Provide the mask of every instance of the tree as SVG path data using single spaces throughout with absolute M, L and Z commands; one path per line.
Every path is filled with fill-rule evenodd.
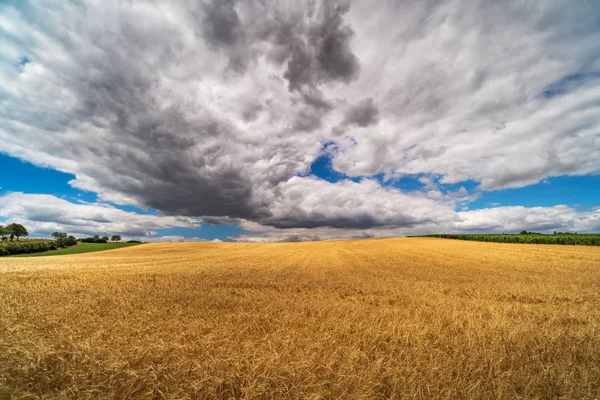
M 70 235 L 64 241 L 64 245 L 67 246 L 73 246 L 77 244 L 77 240 L 74 236 Z
M 95 235 L 91 238 L 95 241 L 100 240 L 100 236 L 99 235 Z
M 27 230 L 23 225 L 15 223 L 11 223 L 7 228 L 10 230 L 11 238 L 13 237 L 13 236 L 17 238 L 17 242 L 18 241 L 20 237 L 25 237 L 29 235 L 28 231 Z
M 119 235 L 114 235 L 111 237 L 111 241 L 117 242 L 121 240 L 121 236 Z
M 109 241 L 109 237 L 107 236 L 103 236 L 102 235 L 101 240 L 108 242 Z
M 53 239 L 54 238 L 58 245 L 62 247 L 64 242 L 67 238 L 67 233 L 61 232 L 53 232 L 52 235 Z
M 2 241 L 6 241 L 9 234 L 9 232 L 8 228 L 3 226 L 4 225 L 0 225 L 0 237 Z

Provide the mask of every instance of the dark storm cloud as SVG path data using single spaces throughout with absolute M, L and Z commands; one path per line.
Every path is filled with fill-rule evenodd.
M 97 60 L 105 72 L 96 78 L 80 84 L 78 96 L 87 100 L 79 118 L 91 119 L 108 117 L 111 121 L 104 141 L 90 141 L 79 146 L 104 161 L 98 164 L 84 165 L 81 171 L 101 182 L 104 188 L 130 196 L 144 199 L 144 204 L 170 215 L 219 215 L 225 210 L 224 216 L 254 218 L 261 214 L 260 207 L 251 204 L 252 186 L 241 166 L 231 164 L 219 165 L 219 159 L 228 153 L 228 143 L 221 138 L 233 136 L 232 128 L 207 112 L 201 113 L 199 117 L 189 118 L 187 104 L 181 103 L 166 107 L 162 105 L 163 98 L 154 96 L 157 84 L 152 75 L 155 71 L 144 69 L 133 60 L 121 58 L 123 49 L 114 50 L 108 45 L 103 50 L 103 61 Z M 142 52 L 146 44 L 137 42 L 126 52 L 132 56 L 144 60 L 147 55 Z M 165 40 L 154 44 L 159 54 L 170 54 L 172 48 L 178 46 Z M 132 67 L 137 68 L 137 74 L 123 74 Z M 158 69 L 168 67 L 168 59 L 164 64 L 157 64 Z M 106 165 L 110 165 L 110 173 L 106 173 Z
M 340 81 L 348 83 L 358 77 L 360 67 L 358 59 L 353 53 L 350 47 L 350 42 L 354 35 L 354 32 L 349 25 L 344 22 L 343 15 L 349 11 L 349 5 L 337 2 L 325 2 L 317 21 L 313 22 L 303 35 L 293 35 L 277 36 L 287 38 L 288 42 L 283 44 L 288 47 L 290 56 L 284 76 L 288 81 L 290 90 L 298 90 L 304 86 L 315 86 L 326 81 Z
M 408 227 L 412 227 L 418 224 L 432 222 L 428 219 L 418 220 L 406 214 L 392 220 L 386 221 L 379 219 L 370 213 L 365 213 L 346 217 L 344 216 L 333 216 L 315 212 L 311 213 L 297 212 L 298 213 L 291 212 L 289 215 L 271 220 L 267 219 L 261 221 L 262 224 L 281 229 L 298 228 L 309 228 L 326 227 L 344 229 L 344 228 L 363 229 L 385 226 Z
M 235 1 L 231 0 L 222 0 L 218 1 L 206 3 L 204 7 L 204 17 L 202 20 L 202 28 L 204 36 L 209 43 L 217 47 L 224 45 L 229 46 L 233 45 L 239 42 L 243 34 L 240 19 L 235 8 Z
M 379 111 L 372 98 L 366 98 L 347 110 L 344 119 L 342 123 L 347 126 L 352 125 L 356 125 L 360 127 L 365 127 L 378 123 Z
M 179 66 L 189 62 L 204 42 L 211 52 L 221 52 L 228 59 L 227 68 L 243 72 L 261 40 L 288 48 L 288 58 L 296 61 L 295 46 L 302 46 L 311 73 L 306 78 L 306 86 L 297 88 L 302 104 L 289 120 L 292 131 L 311 132 L 321 127 L 323 115 L 334 108 L 316 86 L 327 80 L 348 80 L 358 72 L 356 57 L 348 50 L 353 31 L 342 22 L 342 16 L 348 9 L 326 3 L 317 12 L 313 3 L 308 15 L 312 20 L 279 14 L 270 22 L 272 33 L 264 34 L 260 21 L 241 20 L 236 1 L 203 2 L 199 7 L 190 9 L 191 19 L 185 23 L 199 23 L 194 29 L 198 42 L 190 50 L 188 39 L 177 32 L 178 26 L 166 23 L 156 16 L 163 25 L 132 24 L 127 10 L 113 17 L 112 35 L 92 28 L 82 33 L 82 41 L 94 43 L 95 52 L 90 53 L 72 43 L 67 44 L 82 67 L 61 78 L 60 86 L 68 88 L 80 102 L 77 107 L 48 118 L 44 112 L 33 110 L 29 121 L 41 129 L 86 131 L 81 126 L 92 123 L 98 132 L 97 138 L 92 130 L 69 139 L 71 144 L 65 148 L 61 142 L 48 141 L 41 144 L 46 151 L 56 151 L 64 159 L 78 159 L 76 187 L 97 191 L 106 198 L 117 202 L 134 200 L 143 206 L 157 209 L 168 215 L 207 216 L 261 220 L 271 217 L 268 197 L 257 191 L 257 186 L 263 186 L 262 191 L 294 176 L 302 165 L 306 156 L 293 139 L 279 139 L 277 146 L 265 147 L 254 139 L 240 142 L 241 132 L 222 115 L 214 112 L 210 103 L 198 104 L 191 99 L 179 96 L 177 80 L 172 87 L 163 83 L 167 79 L 175 79 L 173 74 L 182 74 L 203 81 L 202 73 L 191 70 L 178 71 Z M 239 114 L 245 122 L 255 121 L 264 107 L 255 99 Z M 253 170 L 250 166 L 268 159 L 272 165 L 263 172 Z M 257 4 L 244 4 L 247 18 L 249 10 Z M 208 61 L 198 57 L 199 63 Z
M 218 225 L 216 226 L 227 224 L 232 224 L 239 223 L 242 221 L 239 219 L 227 217 L 203 217 L 201 221 L 212 225 Z
M 235 0 L 220 0 L 216 1 L 210 1 L 202 4 L 200 12 L 202 15 L 199 19 L 201 34 L 211 48 L 218 51 L 221 50 L 226 54 L 229 60 L 228 67 L 232 70 L 239 73 L 243 73 L 255 55 L 251 47 L 253 38 L 249 27 L 245 26 L 241 20 L 237 10 Z
M 350 48 L 350 42 L 355 33 L 349 25 L 345 24 L 342 16 L 349 11 L 349 4 L 342 4 L 331 2 L 329 7 L 325 8 L 323 23 L 311 33 L 315 43 L 317 43 L 317 59 L 322 70 L 326 78 L 333 80 L 337 80 L 349 82 L 357 77 L 359 72 L 359 63 L 357 58 L 352 52 Z

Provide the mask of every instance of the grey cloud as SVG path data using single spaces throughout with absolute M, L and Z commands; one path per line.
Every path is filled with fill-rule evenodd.
M 288 80 L 290 90 L 300 90 L 304 85 L 315 86 L 326 81 L 340 81 L 348 83 L 357 78 L 360 71 L 359 60 L 350 48 L 350 42 L 354 35 L 352 28 L 344 22 L 343 17 L 349 10 L 349 5 L 336 2 L 323 2 L 319 10 L 311 10 L 316 15 L 316 20 L 311 23 L 304 35 L 287 35 L 288 43 L 284 43 L 288 48 L 290 58 L 283 76 Z M 280 44 L 282 36 L 278 36 Z
M 231 0 L 220 0 L 206 3 L 204 7 L 204 16 L 202 26 L 204 36 L 208 42 L 215 46 L 228 45 L 233 45 L 239 42 L 242 36 L 241 23 L 235 7 L 235 1 Z
M 600 210 L 590 211 L 580 211 L 564 205 L 552 207 L 533 207 L 529 208 L 519 206 L 490 208 L 477 210 L 458 212 L 457 218 L 449 220 L 438 219 L 434 222 L 421 224 L 415 227 L 376 227 L 368 229 L 362 229 L 321 227 L 309 229 L 303 228 L 282 229 L 246 222 L 240 224 L 249 232 L 231 239 L 240 241 L 257 242 L 303 241 L 340 239 L 375 238 L 398 237 L 409 235 L 418 235 L 444 232 L 449 233 L 500 232 L 511 232 L 516 233 L 524 230 L 550 233 L 555 230 L 584 233 L 589 232 L 597 232 L 600 227 Z
M 345 82 L 349 82 L 357 77 L 359 70 L 359 63 L 357 58 L 352 52 L 350 48 L 350 41 L 354 34 L 353 30 L 343 22 L 342 15 L 348 12 L 349 8 L 349 4 L 341 4 L 333 2 L 327 3 L 330 7 L 325 7 L 323 22 L 316 30 L 312 32 L 318 44 L 317 59 L 326 77 L 333 80 L 340 80 Z
M 322 123 L 321 118 L 323 114 L 314 108 L 304 107 L 297 114 L 296 112 L 296 117 L 293 123 L 292 129 L 296 131 L 300 131 L 311 132 L 321 127 Z
M 250 122 L 256 120 L 258 117 L 260 113 L 264 109 L 263 105 L 255 103 L 254 104 L 250 104 L 244 109 L 242 113 L 242 117 L 246 122 Z
M 242 73 L 246 70 L 249 62 L 254 58 L 255 54 L 252 49 L 250 33 L 241 20 L 236 9 L 236 0 L 219 0 L 206 2 L 202 6 L 202 17 L 199 23 L 202 31 L 202 35 L 209 46 L 217 50 L 222 50 L 227 56 L 229 60 L 228 67 L 235 72 Z
M 341 124 L 348 126 L 351 125 L 356 125 L 363 128 L 378 123 L 379 111 L 372 98 L 365 98 L 359 102 L 354 106 L 350 107 L 347 111 Z
M 332 102 L 325 99 L 321 91 L 313 87 L 308 87 L 310 88 L 305 88 L 302 92 L 302 98 L 305 104 L 323 112 L 328 112 L 334 109 Z
M 226 217 L 202 217 L 202 221 L 209 224 L 214 225 L 233 224 L 238 223 L 242 221 L 241 219 Z

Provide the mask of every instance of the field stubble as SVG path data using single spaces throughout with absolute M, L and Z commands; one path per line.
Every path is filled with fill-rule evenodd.
M 592 399 L 600 397 L 600 249 L 581 246 L 517 245 L 418 238 L 304 243 L 260 244 L 193 243 L 144 245 L 106 252 L 67 256 L 0 260 L 0 397 L 25 398 L 397 398 L 555 398 Z

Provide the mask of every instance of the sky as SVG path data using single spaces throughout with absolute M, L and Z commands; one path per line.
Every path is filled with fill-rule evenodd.
M 600 9 L 596 1 L 395 0 L 383 1 L 250 0 L 176 1 L 59 0 L 7 1 L 0 2 L 0 224 L 18 221 L 29 228 L 31 236 L 44 237 L 57 230 L 76 235 L 111 234 L 148 241 L 296 241 L 400 236 L 452 232 L 600 232 Z

